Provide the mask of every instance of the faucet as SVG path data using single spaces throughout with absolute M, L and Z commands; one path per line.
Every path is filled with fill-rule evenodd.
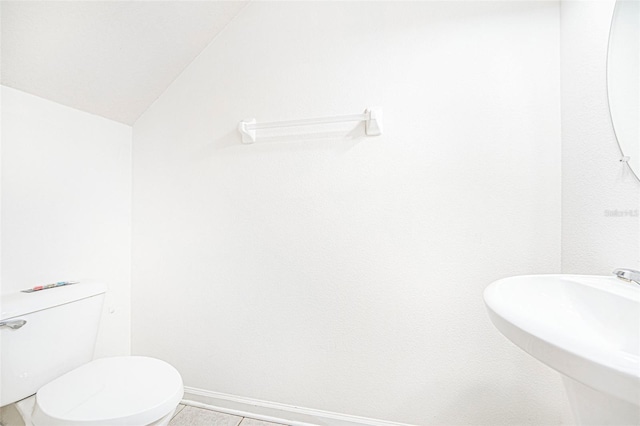
M 617 268 L 613 272 L 617 277 L 626 281 L 633 282 L 640 285 L 640 271 L 635 270 L 631 269 L 621 268 Z

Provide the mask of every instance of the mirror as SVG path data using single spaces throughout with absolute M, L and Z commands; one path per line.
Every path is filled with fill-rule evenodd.
M 624 160 L 628 157 L 628 163 L 637 179 L 640 175 L 640 0 L 618 0 L 615 5 L 610 32 L 609 40 L 607 70 L 607 81 L 610 112 L 616 137 Z

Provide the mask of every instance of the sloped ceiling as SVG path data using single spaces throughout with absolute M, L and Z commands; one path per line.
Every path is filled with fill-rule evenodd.
M 240 11 L 246 5 L 245 1 L 8 1 L 0 2 L 1 24 L 1 84 L 75 108 L 127 124 L 133 124 L 140 116 L 183 70 Z

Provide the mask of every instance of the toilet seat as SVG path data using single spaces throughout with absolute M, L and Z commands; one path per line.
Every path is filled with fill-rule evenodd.
M 36 394 L 36 405 L 32 418 L 35 426 L 88 426 L 148 425 L 166 416 L 176 408 L 183 396 L 183 384 L 179 373 L 168 363 L 153 358 L 132 356 L 98 359 L 75 369 L 43 386 Z

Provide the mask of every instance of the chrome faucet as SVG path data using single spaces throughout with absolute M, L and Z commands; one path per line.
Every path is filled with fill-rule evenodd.
M 633 282 L 640 285 L 640 271 L 635 270 L 631 269 L 619 268 L 612 271 L 617 277 L 626 281 Z

